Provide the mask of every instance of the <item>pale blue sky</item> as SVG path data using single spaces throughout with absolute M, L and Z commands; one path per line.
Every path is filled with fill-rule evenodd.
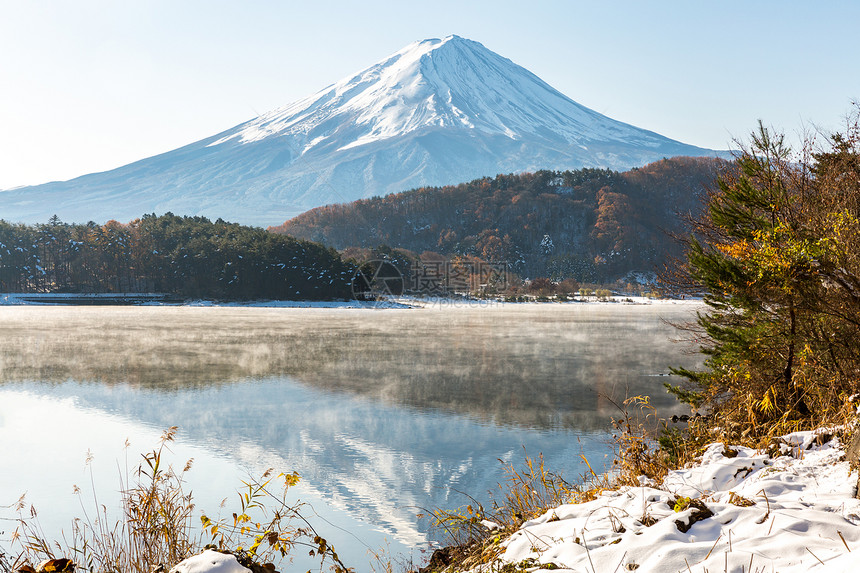
M 838 128 L 853 100 L 860 99 L 860 2 L 644 1 L 479 2 L 436 0 L 429 2 L 302 2 L 195 0 L 76 0 L 72 1 L 0 0 L 0 188 L 66 178 L 111 168 L 198 140 L 316 91 L 391 54 L 414 40 L 457 34 L 477 41 L 528 69 L 576 101 L 609 116 L 702 147 L 727 149 L 733 138 L 744 138 L 759 118 L 786 131 L 792 139 L 805 127 Z

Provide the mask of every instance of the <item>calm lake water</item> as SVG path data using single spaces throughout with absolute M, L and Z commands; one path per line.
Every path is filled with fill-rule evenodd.
M 240 481 L 271 467 L 303 476 L 293 495 L 312 505 L 318 529 L 358 571 L 369 571 L 367 552 L 388 545 L 393 554 L 407 554 L 428 544 L 428 524 L 416 516 L 424 509 L 465 505 L 467 494 L 485 502 L 504 476 L 502 461 L 518 464 L 526 454 L 543 454 L 549 467 L 574 482 L 583 472 L 581 453 L 595 465 L 605 464 L 611 451 L 607 438 L 609 421 L 625 397 L 649 392 L 661 414 L 677 408 L 661 387 L 669 365 L 696 366 L 701 359 L 673 341 L 679 334 L 666 323 L 690 320 L 698 306 L 687 303 L 650 305 L 595 304 L 478 306 L 395 310 L 180 307 L 0 307 L 0 532 L 0 548 L 8 546 L 13 514 L 9 508 L 25 491 L 47 533 L 60 532 L 96 498 L 109 507 L 115 506 L 119 477 L 155 444 L 165 427 L 180 426 L 171 458 L 176 466 L 195 458 L 188 480 L 199 508 L 216 515 L 225 497 L 224 514 L 230 515 Z

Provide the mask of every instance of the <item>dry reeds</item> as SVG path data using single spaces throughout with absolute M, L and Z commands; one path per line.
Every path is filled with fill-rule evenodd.
M 193 496 L 185 490 L 185 475 L 192 467 L 190 459 L 178 473 L 166 460 L 168 445 L 175 440 L 177 427 L 164 431 L 157 448 L 143 455 L 139 465 L 121 485 L 122 518 L 111 521 L 107 507 L 100 504 L 93 487 L 94 512 L 90 513 L 82 503 L 83 516 L 74 520 L 68 539 L 50 540 L 40 528 L 35 508 L 27 509 L 22 497 L 18 504 L 18 526 L 12 537 L 18 552 L 14 557 L 0 554 L 0 573 L 33 570 L 33 564 L 62 557 L 72 559 L 78 571 L 106 573 L 149 573 L 155 570 L 166 571 L 184 559 L 209 547 L 235 555 L 241 564 L 254 570 L 276 571 L 274 565 L 264 561 L 286 558 L 294 547 L 302 545 L 320 558 L 320 569 L 330 568 L 336 573 L 347 573 L 351 570 L 344 565 L 333 548 L 301 513 L 304 503 L 287 503 L 286 490 L 300 480 L 297 474 L 280 474 L 281 493 L 277 495 L 272 470 L 267 471 L 260 480 L 249 480 L 239 493 L 240 509 L 229 519 L 212 519 L 202 514 L 202 529 L 195 526 Z

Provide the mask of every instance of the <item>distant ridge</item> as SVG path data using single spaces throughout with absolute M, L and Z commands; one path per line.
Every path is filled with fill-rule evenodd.
M 116 220 L 126 221 L 148 212 L 199 215 L 258 225 L 275 225 L 310 208 L 429 185 L 452 184 L 498 173 L 600 167 L 624 170 L 666 157 L 718 155 L 606 117 L 571 100 L 522 67 L 468 39 L 450 36 L 416 42 L 370 67 L 305 98 L 190 145 L 112 170 L 70 180 L 0 192 L 0 217 L 11 221 L 42 222 L 55 213 L 63 220 L 76 222 Z
M 686 236 L 684 216 L 701 214 L 704 192 L 729 164 L 724 159 L 675 157 L 624 172 L 588 168 L 572 171 L 543 171 L 483 178 L 452 186 L 421 188 L 396 194 L 315 208 L 268 230 L 347 251 L 346 256 L 361 255 L 350 248 L 375 249 L 383 245 L 433 257 L 433 253 L 451 257 L 470 257 L 504 264 L 523 278 L 547 277 L 604 283 L 653 275 L 673 259 L 683 256 L 684 246 L 672 236 Z

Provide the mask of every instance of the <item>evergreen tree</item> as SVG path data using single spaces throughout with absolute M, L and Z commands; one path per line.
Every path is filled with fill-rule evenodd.
M 238 300 L 261 299 L 316 299 L 349 298 L 354 266 L 344 262 L 336 251 L 314 243 L 222 221 L 214 223 L 203 217 L 179 217 L 169 213 L 163 216 L 147 215 L 128 224 L 111 221 L 105 224 L 69 225 L 54 217 L 47 225 L 11 225 L 0 220 L 0 292 L 65 292 L 80 293 L 157 292 L 183 296 Z
M 705 372 L 677 371 L 691 383 L 669 389 L 694 406 L 705 406 L 732 421 L 751 424 L 786 422 L 799 419 L 825 418 L 837 410 L 851 394 L 859 389 L 860 358 L 856 343 L 860 334 L 860 262 L 856 253 L 860 240 L 857 129 L 845 136 L 833 136 L 832 149 L 796 161 L 781 136 L 775 136 L 760 125 L 750 148 L 740 153 L 734 169 L 726 172 L 718 181 L 718 189 L 709 197 L 707 214 L 697 221 L 688 256 L 688 272 L 694 283 L 704 290 L 709 312 L 700 314 L 697 322 L 708 338 L 702 349 L 707 356 Z

